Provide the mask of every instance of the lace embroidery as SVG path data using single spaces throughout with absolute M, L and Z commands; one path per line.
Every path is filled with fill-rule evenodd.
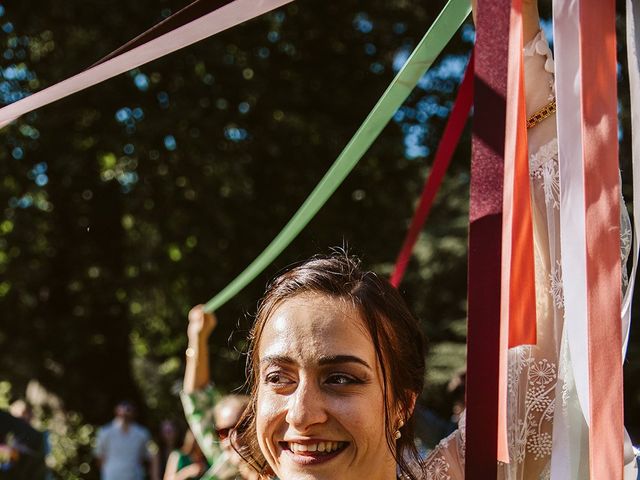
M 534 455 L 534 459 L 537 460 L 543 457 L 550 456 L 552 449 L 552 438 L 550 433 L 543 432 L 545 433 L 538 433 L 531 436 L 527 444 L 528 451 Z
M 564 383 L 563 381 L 561 390 L 562 396 L 562 403 L 563 411 L 567 411 L 569 399 L 570 397 L 569 385 L 565 382 Z
M 538 359 L 533 356 L 532 347 L 522 346 L 513 351 L 512 362 L 509 362 L 508 380 L 509 396 L 517 397 L 520 378 L 525 375 L 527 380 L 525 388 L 524 415 L 509 422 L 508 437 L 510 449 L 510 458 L 517 463 L 523 463 L 527 451 L 533 455 L 535 460 L 550 456 L 552 447 L 551 426 L 555 405 L 554 394 L 557 382 L 557 369 L 556 364 L 544 358 Z
M 559 174 L 558 170 L 559 168 L 557 159 L 554 159 L 544 164 L 542 169 L 543 185 L 545 196 L 545 202 L 553 208 L 559 210 L 560 206 L 560 191 Z
M 621 246 L 622 286 L 624 291 L 628 285 L 629 278 L 628 280 L 627 262 L 632 246 L 632 239 L 633 239 L 631 223 L 626 207 L 624 199 L 621 194 L 620 213 L 620 236 Z
M 539 476 L 539 480 L 550 480 L 550 473 L 551 475 L 550 466 L 551 466 L 550 463 L 549 463 L 540 474 Z
M 466 409 L 461 415 L 458 423 L 460 431 L 460 435 L 458 438 L 458 446 L 461 453 L 461 457 L 463 461 L 466 457 Z
M 535 384 L 543 386 L 546 385 L 552 381 L 555 380 L 556 376 L 555 365 L 549 362 L 545 359 L 544 359 L 536 363 L 533 363 L 530 368 L 529 374 L 531 381 Z
M 452 480 L 448 472 L 450 467 L 449 463 L 445 461 L 443 457 L 436 457 L 429 465 L 427 468 L 427 480 Z
M 554 140 L 544 145 L 534 154 L 530 155 L 530 177 L 535 178 L 542 179 L 542 185 L 545 196 L 545 203 L 558 211 L 560 207 L 560 190 L 557 140 Z
M 543 145 L 534 153 L 530 155 L 529 163 L 530 173 L 531 177 L 542 178 L 542 167 L 554 159 L 557 163 L 558 155 L 558 143 L 556 137 L 554 139 Z
M 445 452 L 448 448 L 451 441 L 455 441 L 459 434 L 464 431 L 464 426 L 460 425 L 458 430 L 440 441 L 432 454 L 428 457 L 425 465 L 426 469 L 426 480 L 451 480 L 451 476 L 449 474 L 450 464 L 445 459 L 441 452 Z M 457 448 L 461 447 L 458 443 Z
M 552 267 L 550 275 L 549 273 L 550 281 L 550 285 L 549 292 L 553 299 L 555 305 L 557 309 L 564 309 L 564 301 L 562 280 L 561 267 L 561 263 L 558 259 Z
M 572 393 L 573 372 L 570 366 L 570 360 L 567 334 L 565 332 L 562 337 L 560 352 L 560 369 L 558 382 L 561 384 L 561 393 L 562 411 L 565 418 L 568 414 L 568 409 L 569 403 Z

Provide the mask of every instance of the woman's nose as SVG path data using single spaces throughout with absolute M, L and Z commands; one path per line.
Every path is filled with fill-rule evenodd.
M 295 428 L 300 433 L 304 433 L 309 427 L 326 422 L 327 418 L 327 408 L 324 398 L 320 389 L 315 382 L 306 380 L 301 380 L 296 389 L 289 399 L 286 419 L 287 423 Z

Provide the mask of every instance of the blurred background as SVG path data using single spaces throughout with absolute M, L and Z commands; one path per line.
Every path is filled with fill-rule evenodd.
M 48 432 L 52 449 L 47 462 L 56 479 L 98 479 L 91 452 L 97 427 L 111 420 L 117 401 L 130 398 L 139 406 L 139 420 L 158 436 L 162 419 L 183 420 L 179 399 L 186 344 L 186 314 L 192 305 L 205 302 L 240 272 L 277 234 L 333 162 L 444 5 L 445 1 L 374 0 L 302 0 L 36 111 L 0 131 L 0 355 L 0 410 L 22 400 L 33 406 L 32 426 Z M 262 275 L 218 312 L 220 323 L 212 338 L 212 377 L 226 391 L 243 386 L 245 338 L 257 303 L 267 281 L 286 265 L 344 244 L 368 266 L 384 275 L 390 275 L 475 39 L 472 23 L 466 23 L 362 161 L 302 234 Z M 43 0 L 0 4 L 0 102 L 7 104 L 77 73 L 189 2 L 185 0 Z M 455 394 L 449 382 L 465 365 L 466 258 L 470 139 L 468 126 L 400 287 L 430 342 L 426 390 L 420 404 L 448 420 Z M 626 424 L 636 443 L 640 437 L 640 330 L 636 309 L 625 375 Z M 621 122 L 620 153 L 626 202 L 632 204 L 625 39 L 619 36 Z M 542 2 L 542 17 L 550 18 L 549 2 Z M 624 25 L 624 2 L 620 2 L 619 26 Z

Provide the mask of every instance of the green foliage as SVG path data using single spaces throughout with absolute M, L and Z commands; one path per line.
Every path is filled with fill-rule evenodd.
M 248 264 L 280 230 L 328 168 L 393 77 L 395 68 L 422 36 L 445 2 L 386 0 L 324 2 L 302 0 L 30 114 L 0 132 L 5 148 L 0 151 L 0 348 L 0 378 L 8 379 L 18 393 L 34 378 L 65 401 L 67 431 L 56 438 L 60 445 L 56 470 L 63 479 L 85 478 L 90 464 L 89 440 L 94 426 L 108 421 L 117 400 L 132 397 L 141 407 L 142 421 L 154 426 L 163 417 L 180 417 L 179 391 L 188 308 L 209 299 Z M 221 321 L 212 341 L 212 374 L 219 385 L 228 390 L 243 385 L 245 337 L 254 308 L 267 280 L 286 265 L 344 243 L 382 274 L 390 273 L 451 105 L 472 37 L 472 28 L 467 24 L 364 159 L 311 224 L 261 277 L 217 313 Z M 175 0 L 122 2 L 42 0 L 36 12 L 28 2 L 13 2 L 0 15 L 0 44 L 4 49 L 0 97 L 6 103 L 75 74 L 186 3 Z M 423 401 L 443 409 L 443 386 L 464 362 L 469 135 L 465 134 L 408 269 L 402 292 L 423 324 L 430 343 L 428 386 Z M 639 411 L 638 384 L 628 387 L 630 411 Z M 638 371 L 636 359 L 629 370 Z

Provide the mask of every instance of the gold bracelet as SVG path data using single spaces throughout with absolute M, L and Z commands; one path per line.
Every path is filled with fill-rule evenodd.
M 537 125 L 545 119 L 549 117 L 556 112 L 556 102 L 555 98 L 539 110 L 530 116 L 527 120 L 527 130 Z

